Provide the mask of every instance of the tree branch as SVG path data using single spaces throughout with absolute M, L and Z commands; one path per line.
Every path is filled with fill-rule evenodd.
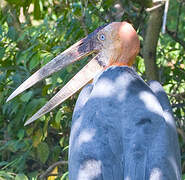
M 161 4 L 157 4 L 157 5 L 150 8 L 147 8 L 146 11 L 149 12 L 153 11 L 164 5 L 164 3 L 159 3 Z
M 147 30 L 146 29 L 146 34 L 143 46 L 143 55 L 145 63 L 146 71 L 146 76 L 148 80 L 159 80 L 158 69 L 157 70 L 156 59 L 156 51 L 157 43 L 159 38 L 159 34 L 161 29 L 163 12 L 163 7 L 159 7 L 159 8 L 152 11 L 151 11 L 149 16 Z
M 174 97 L 179 100 L 184 100 L 185 98 L 185 92 L 181 92 L 183 93 L 174 94 L 168 93 L 168 95 Z
M 167 28 L 166 27 L 166 31 L 171 38 L 177 42 L 182 46 L 183 46 L 184 50 L 185 48 L 185 41 L 184 41 L 177 36 L 177 32 L 173 32 L 171 31 Z
M 176 104 L 172 104 L 172 108 L 181 108 L 185 107 L 185 103 L 180 103 Z
M 55 163 L 50 166 L 49 167 L 44 173 L 39 176 L 39 179 L 43 179 L 49 176 L 49 175 L 53 170 L 56 166 L 63 165 L 65 165 L 69 163 L 66 161 L 59 161 Z

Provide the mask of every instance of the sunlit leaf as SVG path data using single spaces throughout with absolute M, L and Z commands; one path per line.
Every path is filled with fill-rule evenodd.
M 69 173 L 67 172 L 63 174 L 61 178 L 61 180 L 63 180 L 67 179 Z
M 59 143 L 62 148 L 64 145 L 64 137 L 60 138 L 60 139 Z
M 28 180 L 27 176 L 23 174 L 17 174 L 15 178 L 15 180 Z
M 55 120 L 55 127 L 58 129 L 60 127 L 60 123 L 62 114 L 63 113 L 59 110 L 56 115 Z
M 9 172 L 1 170 L 0 173 L 0 178 L 2 178 L 2 180 L 13 180 L 14 176 Z

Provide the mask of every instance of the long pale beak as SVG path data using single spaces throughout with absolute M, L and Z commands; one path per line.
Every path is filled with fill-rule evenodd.
M 16 96 L 21 93 L 35 84 L 53 73 L 58 71 L 68 65 L 94 52 L 97 52 L 93 46 L 93 39 L 90 37 L 86 37 L 73 45 L 62 53 L 60 54 L 36 72 L 25 81 L 8 97 L 7 102 L 9 101 Z M 76 92 L 88 82 L 92 79 L 93 79 L 95 75 L 103 69 L 103 66 L 100 65 L 97 60 L 98 55 L 97 55 L 78 73 L 56 94 L 53 98 L 34 115 L 24 124 L 26 125 L 32 122 L 40 117 L 46 113 L 50 111 L 64 101 Z
M 53 73 L 58 71 L 65 67 L 66 66 L 80 59 L 85 56 L 89 55 L 89 54 L 93 53 L 93 49 L 92 49 L 87 45 L 90 43 L 91 39 L 87 37 L 74 44 L 74 45 L 69 48 L 62 53 L 57 56 L 44 66 L 36 72 L 20 85 L 8 98 L 6 102 L 10 101 L 12 99 L 16 96 L 21 93 L 35 84 Z
M 99 73 L 104 69 L 99 63 L 96 59 L 97 56 L 96 56 L 79 72 L 58 92 L 53 98 L 51 98 L 49 102 L 48 102 L 38 111 L 24 124 L 27 125 L 34 121 L 40 117 L 53 109 L 71 96 L 75 93 L 87 83 L 92 79 Z

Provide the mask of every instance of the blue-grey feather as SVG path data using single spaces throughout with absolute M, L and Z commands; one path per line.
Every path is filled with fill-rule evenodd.
M 154 179 L 161 180 L 181 180 L 180 153 L 175 125 L 170 105 L 166 95 L 162 87 L 159 83 L 154 87 L 151 82 L 148 84 L 144 82 L 132 68 L 124 66 L 122 67 L 111 67 L 102 73 L 94 83 L 85 87 L 81 92 L 78 98 L 75 108 L 73 116 L 70 139 L 69 156 L 69 180 L 121 180 L 125 179 L 132 180 Z

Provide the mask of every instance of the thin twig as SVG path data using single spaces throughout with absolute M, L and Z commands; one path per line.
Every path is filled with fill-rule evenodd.
M 159 8 L 165 4 L 162 2 L 161 3 L 151 8 L 147 8 L 146 11 L 149 12 L 153 11 Z
M 171 32 L 173 31 L 168 30 L 168 28 L 166 28 L 166 32 L 167 32 L 169 36 L 181 45 L 182 45 L 185 50 L 185 41 L 184 41 L 178 37 L 176 32 Z
M 175 98 L 184 100 L 185 98 L 185 92 L 181 92 L 183 93 L 174 94 L 168 93 L 169 96 L 175 97 Z
M 69 163 L 66 161 L 62 161 L 64 160 L 60 161 L 59 161 L 55 163 L 50 166 L 49 167 L 44 173 L 40 175 L 39 179 L 43 179 L 47 177 L 48 177 L 48 175 L 52 172 L 55 167 L 61 165 L 65 165 Z
M 180 103 L 176 104 L 172 104 L 172 108 L 181 108 L 185 107 L 185 103 Z

